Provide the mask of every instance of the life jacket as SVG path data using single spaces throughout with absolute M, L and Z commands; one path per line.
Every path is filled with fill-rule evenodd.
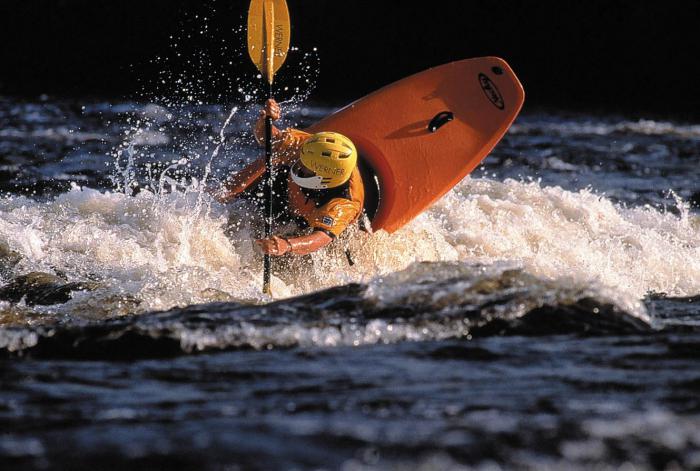
M 287 181 L 289 206 L 291 211 L 305 220 L 310 227 L 323 231 L 334 237 L 338 236 L 351 224 L 358 220 L 362 212 L 364 201 L 364 187 L 359 170 L 355 168 L 352 173 L 349 181 L 339 187 L 322 190 L 311 190 L 300 187 L 289 176 Z
M 322 190 L 311 190 L 300 187 L 292 179 L 290 174 L 287 178 L 287 190 L 288 206 L 293 215 L 300 217 L 312 228 L 324 231 L 332 237 L 337 237 L 351 224 L 358 220 L 362 214 L 364 203 L 364 187 L 360 171 L 356 167 L 352 173 L 349 181 L 339 187 Z M 293 160 L 299 157 L 302 144 L 312 135 L 301 130 L 288 128 L 279 133 L 277 138 L 273 140 L 273 152 Z

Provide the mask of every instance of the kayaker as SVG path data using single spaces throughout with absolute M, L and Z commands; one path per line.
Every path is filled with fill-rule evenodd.
M 256 241 L 262 251 L 268 255 L 279 256 L 289 253 L 297 255 L 309 254 L 328 245 L 361 216 L 364 202 L 364 187 L 357 165 L 357 150 L 350 139 L 338 133 L 326 132 L 310 134 L 298 129 L 290 128 L 280 130 L 272 126 L 273 165 L 277 168 L 279 180 L 280 169 L 288 171 L 286 179 L 286 194 L 276 194 L 275 198 L 286 198 L 285 211 L 298 222 L 300 229 L 311 228 L 310 233 L 287 237 L 276 235 Z M 261 157 L 240 171 L 228 177 L 219 190 L 213 196 L 219 201 L 225 203 L 239 196 L 259 182 L 265 171 L 265 158 Z M 271 98 L 266 103 L 256 123 L 254 130 L 255 138 L 260 145 L 264 145 L 264 134 L 265 118 L 270 117 L 274 122 L 282 116 L 280 106 Z

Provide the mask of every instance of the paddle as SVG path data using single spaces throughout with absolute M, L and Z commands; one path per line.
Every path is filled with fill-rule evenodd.
M 268 98 L 272 98 L 272 85 L 275 74 L 285 61 L 289 47 L 290 37 L 290 22 L 288 10 L 285 0 L 252 0 L 249 8 L 247 38 L 250 58 L 269 84 Z M 264 176 L 265 220 L 265 238 L 270 237 L 272 221 L 272 145 L 271 141 L 272 127 L 272 121 L 270 117 L 266 117 L 265 126 L 265 172 Z M 270 287 L 270 255 L 264 254 L 263 290 L 264 294 L 271 294 Z

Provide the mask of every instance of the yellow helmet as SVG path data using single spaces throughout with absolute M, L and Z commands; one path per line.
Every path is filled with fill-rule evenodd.
M 348 181 L 357 163 L 357 151 L 351 140 L 341 134 L 333 132 L 322 132 L 311 135 L 302 145 L 300 159 L 292 166 L 291 173 L 293 181 L 302 187 L 310 189 L 324 189 L 338 187 Z

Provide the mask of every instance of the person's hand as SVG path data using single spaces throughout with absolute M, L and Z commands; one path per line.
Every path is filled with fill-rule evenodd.
M 281 109 L 278 103 L 273 99 L 271 98 L 266 101 L 264 108 L 261 112 L 261 116 L 266 117 L 270 117 L 274 121 L 278 120 L 281 116 Z
M 256 240 L 256 243 L 259 247 L 261 251 L 265 254 L 276 256 L 280 256 L 290 251 L 292 247 L 289 241 L 281 237 L 275 236 L 266 239 L 262 239 Z

